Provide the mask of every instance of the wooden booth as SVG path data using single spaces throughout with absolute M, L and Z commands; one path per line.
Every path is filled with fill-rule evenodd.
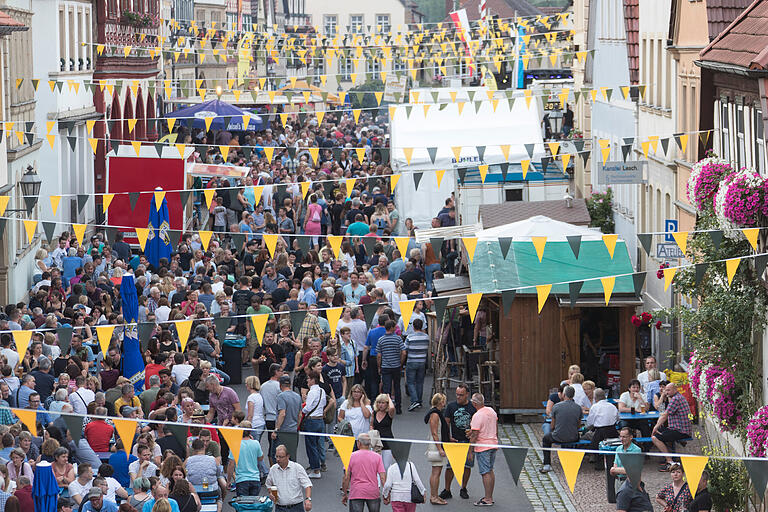
M 567 377 L 568 366 L 579 364 L 586 379 L 591 380 L 614 396 L 623 391 L 638 370 L 637 331 L 630 319 L 642 301 L 636 297 L 632 266 L 625 243 L 617 240 L 612 257 L 600 234 L 585 228 L 538 217 L 539 223 L 520 222 L 478 233 L 479 242 L 470 269 L 471 291 L 484 293 L 480 309 L 485 309 L 493 337 L 492 354 L 498 373 L 498 408 L 504 414 L 524 414 L 540 411 L 542 400 Z M 552 284 L 551 292 L 539 314 L 536 286 Z M 617 276 L 607 306 L 601 277 Z M 548 236 L 540 262 L 530 236 Z M 498 235 L 513 237 L 505 256 L 498 240 Z M 516 290 L 507 312 L 502 295 L 503 290 Z

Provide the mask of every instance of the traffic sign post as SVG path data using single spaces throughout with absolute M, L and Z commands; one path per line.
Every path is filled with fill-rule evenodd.
M 674 219 L 665 219 L 665 231 L 666 233 L 664 238 L 665 242 L 675 242 L 674 238 L 671 233 L 678 232 L 678 221 Z

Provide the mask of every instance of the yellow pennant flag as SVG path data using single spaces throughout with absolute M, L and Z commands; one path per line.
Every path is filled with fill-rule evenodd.
M 463 111 L 466 104 L 466 102 L 460 101 L 462 102 L 458 102 L 457 105 L 458 114 L 461 115 Z
M 46 135 L 46 139 L 47 139 L 52 150 L 54 148 L 55 140 L 56 136 L 51 134 L 47 134 L 49 135 Z
M 396 107 L 392 106 L 389 106 L 388 109 L 390 121 L 394 119 L 395 114 L 397 110 Z
M 356 442 L 354 436 L 344 436 L 332 435 L 330 437 L 340 457 L 346 471 Z
M 327 320 L 328 320 L 330 331 L 333 336 L 336 333 L 337 325 L 343 311 L 344 307 L 338 307 L 334 308 L 326 309 Z
M 337 235 L 328 235 L 327 238 L 330 245 L 337 260 L 340 256 L 340 250 L 343 239 L 343 236 Z
M 481 182 L 484 183 L 488 172 L 489 165 L 485 164 L 482 164 L 478 166 L 478 168 L 481 178 Z
M 210 208 L 212 204 L 213 198 L 215 193 L 215 189 L 210 188 L 212 189 L 205 189 L 203 193 L 206 201 L 207 208 L 211 209 Z
M 321 125 L 324 117 L 325 113 L 324 111 L 317 111 L 315 113 L 318 125 L 319 126 Z
M 357 122 L 358 124 L 361 113 L 361 109 L 353 109 L 353 116 L 356 124 Z
M 471 446 L 467 443 L 443 443 L 442 446 L 457 481 L 462 481 L 465 464 L 467 459 L 468 451 Z
M 476 237 L 461 237 L 464 244 L 467 255 L 471 263 L 473 259 L 478 240 Z
M 531 161 L 532 160 L 526 159 L 520 161 L 521 164 L 522 176 L 525 181 L 528 172 Z
M 390 177 L 390 189 L 393 194 L 396 186 L 400 179 L 401 175 L 399 174 L 395 174 Z
M 310 155 L 312 159 L 312 160 L 315 164 L 319 164 L 319 148 L 309 148 Z
M 411 159 L 413 154 L 414 148 L 408 147 L 404 147 L 403 150 L 404 156 L 408 165 L 410 165 Z
M 115 195 L 114 193 L 111 193 L 107 194 L 103 194 L 102 199 L 102 209 L 104 213 L 106 213 Z
M 664 289 L 666 292 L 670 285 L 673 281 L 676 271 L 676 267 L 663 268 L 664 284 Z
M 206 131 L 210 131 L 210 127 L 214 118 L 213 116 L 209 116 L 204 118 L 205 128 L 206 126 Z
M 288 118 L 288 114 L 286 113 L 280 113 L 279 115 L 281 122 L 282 126 L 285 127 L 287 123 Z
M 348 178 L 346 179 L 345 180 L 346 192 L 347 198 L 350 198 L 352 191 L 354 188 L 356 182 L 356 178 Z
M 37 413 L 35 410 L 27 409 L 20 409 L 14 408 L 10 410 L 21 420 L 21 421 L 29 430 L 32 434 L 36 436 L 38 432 L 36 422 L 37 417 Z
M 610 155 L 611 150 L 610 146 L 605 148 L 601 149 L 603 164 L 604 166 L 607 162 L 607 160 Z
M 167 124 L 169 132 L 170 133 L 172 133 L 176 120 L 176 118 L 168 118 L 167 120 Z
M 306 199 L 309 190 L 311 186 L 311 182 L 309 181 L 302 181 L 304 182 L 300 182 L 300 185 L 303 199 Z M 319 150 L 317 147 L 316 150 L 317 148 L 319 152 Z
M 31 243 L 35 235 L 38 221 L 34 220 L 24 220 L 23 222 L 27 236 L 28 242 Z
M 512 145 L 506 144 L 505 145 L 501 145 L 499 146 L 502 153 L 506 162 L 509 160 L 509 154 L 511 146 Z
M 20 358 L 23 359 L 28 347 L 33 331 L 31 330 L 13 330 L 13 336 Z
M 241 445 L 243 437 L 243 430 L 237 428 L 219 427 L 219 432 L 226 442 L 230 450 L 236 465 L 238 464 Z
M 52 210 L 54 217 L 57 213 L 58 207 L 60 203 L 61 197 L 60 195 L 53 195 L 49 197 L 49 198 Z M 2 215 L 4 208 L 0 207 L 0 215 Z
M 261 236 L 263 236 L 264 241 L 267 248 L 271 257 L 274 257 L 277 242 L 279 234 L 271 234 L 265 233 Z
M 606 307 L 608 304 L 614 288 L 616 277 L 614 276 L 609 277 L 601 278 L 601 282 L 603 287 Z
M 134 228 L 138 239 L 141 250 L 145 252 L 145 248 L 148 237 L 149 232 L 149 228 Z
M 355 152 L 358 159 L 358 161 L 362 163 L 365 157 L 365 149 L 366 148 L 363 147 L 359 148 L 355 148 Z
M 177 320 L 174 322 L 182 349 L 184 351 L 188 342 L 192 326 L 193 320 Z
M 132 133 L 134 130 L 135 126 L 137 122 L 137 119 L 129 119 L 127 120 L 129 129 L 129 133 Z
M 543 308 L 550 293 L 552 287 L 551 283 L 547 285 L 540 285 L 536 286 L 537 295 L 538 299 L 538 313 L 540 314 Z
M 154 191 L 154 196 L 156 208 L 158 212 L 162 205 L 163 200 L 165 197 L 165 191 Z
M 571 154 L 567 153 L 563 153 L 560 155 L 562 160 L 563 172 L 565 173 L 567 172 L 567 168 L 571 157 Z
M 535 236 L 531 237 L 531 241 L 535 247 L 536 253 L 540 262 L 542 263 L 545 246 L 546 246 L 547 238 L 546 236 Z
M 95 138 L 88 138 L 88 140 L 94 154 L 96 154 L 98 145 L 99 139 Z
M 687 246 L 687 241 L 688 231 L 683 231 L 681 232 L 675 232 L 671 233 L 672 236 L 682 252 L 685 253 Z
M 617 234 L 606 234 L 601 237 L 609 253 L 611 259 L 613 259 L 618 236 Z
M 551 153 L 554 157 L 558 152 L 560 147 L 560 143 L 558 142 L 548 142 L 547 144 L 549 148 Z
M 689 488 L 695 497 L 701 477 L 701 476 L 708 462 L 709 457 L 705 456 L 681 456 L 681 461 L 688 484 Z
M 759 228 L 747 228 L 742 230 L 744 235 L 754 250 L 757 250 L 757 241 L 759 233 Z
M 131 141 L 131 144 L 135 152 L 137 157 L 140 155 L 141 143 L 141 141 Z
M 533 91 L 529 89 L 525 89 L 527 90 L 524 90 L 524 94 L 527 107 L 530 108 L 532 97 L 532 93 Z
M 408 329 L 413 310 L 416 302 L 415 300 L 399 301 L 399 305 L 401 313 L 401 318 L 403 322 L 403 330 Z
M 101 326 L 97 326 L 96 329 L 98 342 L 103 354 L 107 354 L 109 347 L 113 334 L 116 325 L 103 325 Z
M 256 315 L 251 315 L 251 322 L 259 344 L 260 346 L 263 342 L 263 338 L 269 318 L 269 314 L 260 314 Z
M 473 323 L 474 321 L 479 304 L 482 298 L 482 291 L 477 293 L 467 294 L 467 300 L 470 318 Z
M 452 146 L 451 149 L 455 158 L 457 162 L 457 164 L 460 160 L 461 152 L 462 150 L 462 146 Z
M 438 170 L 434 172 L 437 180 L 437 184 L 438 188 L 441 186 L 441 182 L 444 176 L 445 172 L 445 170 Z
M 726 265 L 728 284 L 730 286 L 737 270 L 740 262 L 741 258 L 726 259 Z
M 684 154 L 686 151 L 689 135 L 685 134 L 679 137 L 680 144 L 682 153 L 683 152 Z
M 220 145 L 219 147 L 222 157 L 226 163 L 228 156 L 230 146 L 226 145 Z
M 381 103 L 383 96 L 383 92 L 374 92 L 374 95 L 376 99 L 378 105 L 381 105 Z
M 186 147 L 184 144 L 175 144 L 175 146 L 179 154 L 180 158 L 184 158 L 184 155 Z
M 410 239 L 409 237 L 395 237 L 394 239 L 397 247 L 402 259 L 407 261 L 409 257 L 408 252 L 408 247 Z
M 569 487 L 572 493 L 574 490 L 575 484 L 577 477 L 585 452 L 583 451 L 559 450 L 557 452 Z
M 212 235 L 212 231 L 200 230 L 199 234 L 203 248 L 203 249 L 207 251 Z
M 263 191 L 264 187 L 262 186 L 255 186 L 253 187 L 254 197 L 254 207 L 259 204 Z
M 2 195 L 1 197 L 0 195 L 0 215 L 3 215 L 9 203 L 10 197 L 11 196 L 6 195 Z M 56 196 L 59 197 L 60 200 L 60 196 Z M 55 216 L 55 211 L 54 214 Z
M 650 142 L 648 141 L 644 141 L 646 142 L 641 142 L 641 146 L 645 159 L 646 157 L 647 160 L 650 147 Z
M 96 120 L 87 120 L 86 122 L 87 132 L 90 134 L 92 134 L 93 130 L 94 125 L 95 127 Z M 50 133 L 50 127 L 48 130 L 48 133 Z
M 84 236 L 87 226 L 88 225 L 82 224 L 73 224 L 73 231 L 79 244 L 82 245 Z
M 138 422 L 131 419 L 125 419 L 111 418 L 114 424 L 118 434 L 123 443 L 127 459 L 131 451 L 134 438 L 136 433 Z

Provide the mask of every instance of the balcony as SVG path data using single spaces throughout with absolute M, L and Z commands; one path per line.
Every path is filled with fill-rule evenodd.
M 108 46 L 114 45 L 123 46 L 147 47 L 157 46 L 159 31 L 159 26 L 138 26 L 133 23 L 129 23 L 122 21 L 107 21 L 101 27 L 103 30 L 103 37 L 98 39 Z

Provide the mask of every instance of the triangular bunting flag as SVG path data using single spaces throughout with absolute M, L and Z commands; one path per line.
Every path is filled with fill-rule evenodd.
M 347 436 L 331 435 L 330 438 L 332 441 L 344 466 L 345 470 L 348 469 L 349 462 L 355 445 L 355 438 L 352 436 Z
M 185 350 L 190 334 L 193 320 L 177 320 L 174 322 L 180 343 L 181 344 L 182 352 Z
M 411 443 L 406 441 L 387 441 L 393 458 L 398 465 L 402 477 L 408 462 L 411 445 Z
M 720 245 L 722 241 L 724 234 L 723 230 L 710 230 L 709 233 L 712 242 L 716 250 L 719 250 Z
M 122 440 L 127 459 L 131 452 L 134 438 L 136 434 L 137 426 L 137 422 L 131 419 L 124 419 L 112 418 L 113 423 L 120 439 Z
M 741 230 L 745 236 L 754 250 L 757 250 L 757 241 L 759 233 L 760 228 L 747 228 Z
M 476 313 L 480 302 L 482 298 L 482 292 L 467 294 L 466 299 L 467 299 L 468 307 L 470 315 L 470 320 L 474 323 Z
M 607 307 L 611 296 L 615 285 L 616 277 L 612 276 L 608 277 L 601 278 L 601 282 L 603 287 L 604 293 L 605 303 Z
M 54 216 L 56 216 L 58 207 L 60 203 L 61 197 L 60 195 L 53 195 L 49 197 L 52 210 Z M 2 215 L 4 208 L 0 207 L 0 215 Z
M 219 427 L 219 432 L 223 437 L 229 448 L 236 465 L 238 464 L 241 444 L 243 437 L 243 430 L 236 428 Z
M 641 233 L 637 235 L 638 238 L 646 254 L 650 254 L 652 239 L 652 234 Z
M 250 317 L 252 325 L 258 342 L 260 346 L 263 342 L 263 338 L 269 318 L 269 314 L 257 314 Z
M 338 322 L 343 312 L 344 307 L 338 307 L 326 309 L 326 314 L 330 329 L 330 332 L 335 333 L 337 329 Z
M 335 235 L 327 235 L 327 239 L 333 251 L 335 258 L 338 259 L 340 255 L 340 250 L 343 239 L 343 236 Z
M 115 325 L 103 325 L 101 326 L 96 326 L 97 337 L 101 350 L 103 354 L 107 354 L 112 338 L 115 327 Z
M 730 286 L 737 270 L 740 262 L 742 258 L 732 258 L 725 261 L 727 274 L 728 285 Z
M 664 289 L 666 292 L 670 285 L 673 281 L 676 271 L 676 267 L 671 267 L 663 269 L 664 285 Z
M 766 486 L 768 485 L 768 460 L 748 460 L 746 459 L 742 461 L 746 468 L 757 495 L 761 502 L 764 501 L 765 497 Z
M 577 477 L 585 452 L 583 451 L 561 450 L 557 450 L 558 455 L 569 487 L 572 493 L 574 490 L 575 484 Z
M 630 483 L 633 487 L 637 487 L 641 480 L 642 470 L 645 459 L 645 454 L 641 452 L 633 453 L 621 453 L 621 461 Z
M 673 238 L 684 255 L 685 251 L 686 253 L 688 232 L 686 230 L 681 232 L 672 232 L 671 234 Z
M 639 272 L 632 275 L 633 280 L 633 284 L 635 296 L 639 298 L 641 295 L 643 286 L 645 282 L 646 276 L 646 272 Z
M 423 172 L 414 172 L 413 175 L 415 190 L 418 190 L 419 185 L 423 176 Z
M 45 232 L 46 239 L 49 244 L 52 242 L 55 229 L 56 229 L 56 222 L 49 222 L 43 221 L 42 223 L 44 234 Z
M 501 292 L 503 309 L 504 315 L 508 315 L 510 311 L 511 307 L 516 295 L 516 290 L 505 290 Z
M 684 456 L 680 458 L 686 478 L 691 494 L 695 496 L 697 492 L 702 473 L 708 463 L 709 457 L 705 456 Z
M 538 301 L 538 313 L 540 314 L 545 304 L 552 287 L 551 283 L 547 285 L 540 285 L 536 286 L 537 295 Z
M 129 199 L 130 203 L 131 211 L 134 211 L 137 203 L 140 196 L 140 192 L 130 192 L 129 195 Z
M 410 324 L 410 321 L 415 304 L 416 300 L 409 300 L 405 301 L 400 301 L 399 305 L 401 312 L 401 317 L 403 324 L 403 329 L 407 329 Z M 335 332 L 332 328 L 330 332 Z
M 584 283 L 583 281 L 578 281 L 569 283 L 569 291 L 570 307 L 574 308 L 579 296 L 579 295 Z
M 540 262 L 542 263 L 545 246 L 546 246 L 547 238 L 546 236 L 531 236 L 531 241 L 535 248 L 537 256 Z
M 704 277 L 709 266 L 709 263 L 700 263 L 695 265 L 695 285 L 698 286 L 702 281 Z
M 16 347 L 18 353 L 21 359 L 23 359 L 27 351 L 28 346 L 32 335 L 34 331 L 30 330 L 13 330 L 13 337 Z
M 213 234 L 212 231 L 202 230 L 198 232 L 198 233 L 200 237 L 201 243 L 203 247 L 203 250 L 207 251 L 208 249 L 209 244 Z
M 575 258 L 578 259 L 580 250 L 581 240 L 581 235 L 572 235 L 566 237 Z
M 28 243 L 31 243 L 34 238 L 37 226 L 38 221 L 34 220 L 28 220 L 24 219 L 23 222 L 24 226 L 27 236 Z
M 500 247 L 502 258 L 506 259 L 512 241 L 512 237 L 499 237 L 498 242 Z
M 145 251 L 146 243 L 148 238 L 149 232 L 149 228 L 135 228 L 136 235 L 139 242 L 140 247 L 143 253 Z
M 265 244 L 268 250 L 271 257 L 274 257 L 277 242 L 279 235 L 273 234 L 264 233 L 262 236 Z
M 25 409 L 18 409 L 14 408 L 10 410 L 22 421 L 23 425 L 25 425 L 29 431 L 33 436 L 37 436 L 38 432 L 36 421 L 37 417 L 37 413 L 35 410 Z
M 611 259 L 613 259 L 618 236 L 617 234 L 605 234 L 601 237 L 609 253 Z
M 515 447 L 513 448 L 504 448 L 501 450 L 506 460 L 512 477 L 516 485 L 519 485 L 519 477 L 524 466 L 528 449 L 526 448 Z M 623 455 L 622 460 L 623 462 Z
M 468 257 L 471 263 L 473 260 L 475 251 L 478 241 L 477 237 L 461 237 Z
M 61 416 L 72 439 L 76 444 L 80 441 L 83 429 L 83 418 L 79 416 L 61 415 Z
M 462 481 L 465 465 L 467 459 L 468 451 L 470 447 L 468 443 L 443 443 L 442 446 L 455 477 L 458 482 Z

